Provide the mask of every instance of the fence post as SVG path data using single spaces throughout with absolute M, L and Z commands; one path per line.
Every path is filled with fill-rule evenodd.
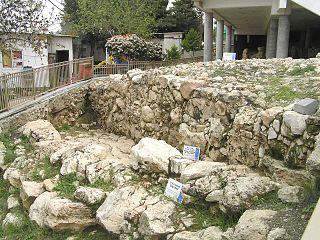
M 91 65 L 92 72 L 91 76 L 93 79 L 94 75 L 94 58 L 92 55 L 91 60 L 92 67 Z
M 6 77 L 4 80 L 4 105 L 5 109 L 9 110 L 10 106 L 9 105 L 9 100 L 8 85 L 8 80 Z
M 35 69 L 32 69 L 32 73 L 33 85 L 33 90 L 32 88 L 33 96 L 34 100 L 36 97 L 36 88 L 35 84 L 36 76 L 35 78 L 36 73 L 35 75 Z

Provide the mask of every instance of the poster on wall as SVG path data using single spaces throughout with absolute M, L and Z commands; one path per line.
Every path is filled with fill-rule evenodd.
M 12 68 L 12 62 L 11 51 L 2 51 L 3 69 L 4 68 Z
M 14 50 L 16 51 L 12 51 L 12 62 L 13 68 L 23 68 L 23 62 L 22 55 L 22 51 Z

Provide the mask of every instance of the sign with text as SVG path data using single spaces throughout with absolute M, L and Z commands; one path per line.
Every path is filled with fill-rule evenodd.
M 182 204 L 183 198 L 182 192 L 183 184 L 175 180 L 170 178 L 168 181 L 165 191 L 165 195 L 175 201 Z
M 194 160 L 198 161 L 200 158 L 200 148 L 198 147 L 188 146 L 184 146 L 183 152 L 183 156 L 188 159 Z
M 230 61 L 235 61 L 236 59 L 236 53 L 223 53 L 223 60 Z

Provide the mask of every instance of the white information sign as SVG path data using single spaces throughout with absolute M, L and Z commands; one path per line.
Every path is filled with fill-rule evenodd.
M 198 147 L 188 146 L 184 146 L 183 152 L 183 156 L 188 159 L 194 160 L 198 161 L 200 158 L 200 148 Z
M 183 198 L 182 192 L 183 184 L 175 180 L 170 178 L 168 181 L 165 191 L 165 195 L 175 201 L 182 204 Z
M 235 61 L 236 59 L 236 53 L 223 53 L 223 60 L 231 61 Z

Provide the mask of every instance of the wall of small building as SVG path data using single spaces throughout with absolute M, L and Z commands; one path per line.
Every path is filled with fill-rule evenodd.
M 50 56 L 54 57 L 54 62 L 56 62 L 56 57 L 57 51 L 64 51 L 62 50 L 68 51 L 69 55 L 69 61 L 71 61 L 74 59 L 73 52 L 73 43 L 72 39 L 74 38 L 67 36 L 53 36 L 48 39 L 48 52 L 50 55 Z
M 31 46 L 19 46 L 14 50 L 22 51 L 22 66 L 17 68 L 11 67 L 13 68 L 7 68 L 3 66 L 3 55 L 0 51 L 0 74 L 3 73 L 7 74 L 8 73 L 12 73 L 19 72 L 23 71 L 23 68 L 27 68 L 31 67 L 33 68 L 48 65 L 48 49 L 44 48 L 42 50 L 42 54 L 40 55 L 35 52 L 34 51 Z

